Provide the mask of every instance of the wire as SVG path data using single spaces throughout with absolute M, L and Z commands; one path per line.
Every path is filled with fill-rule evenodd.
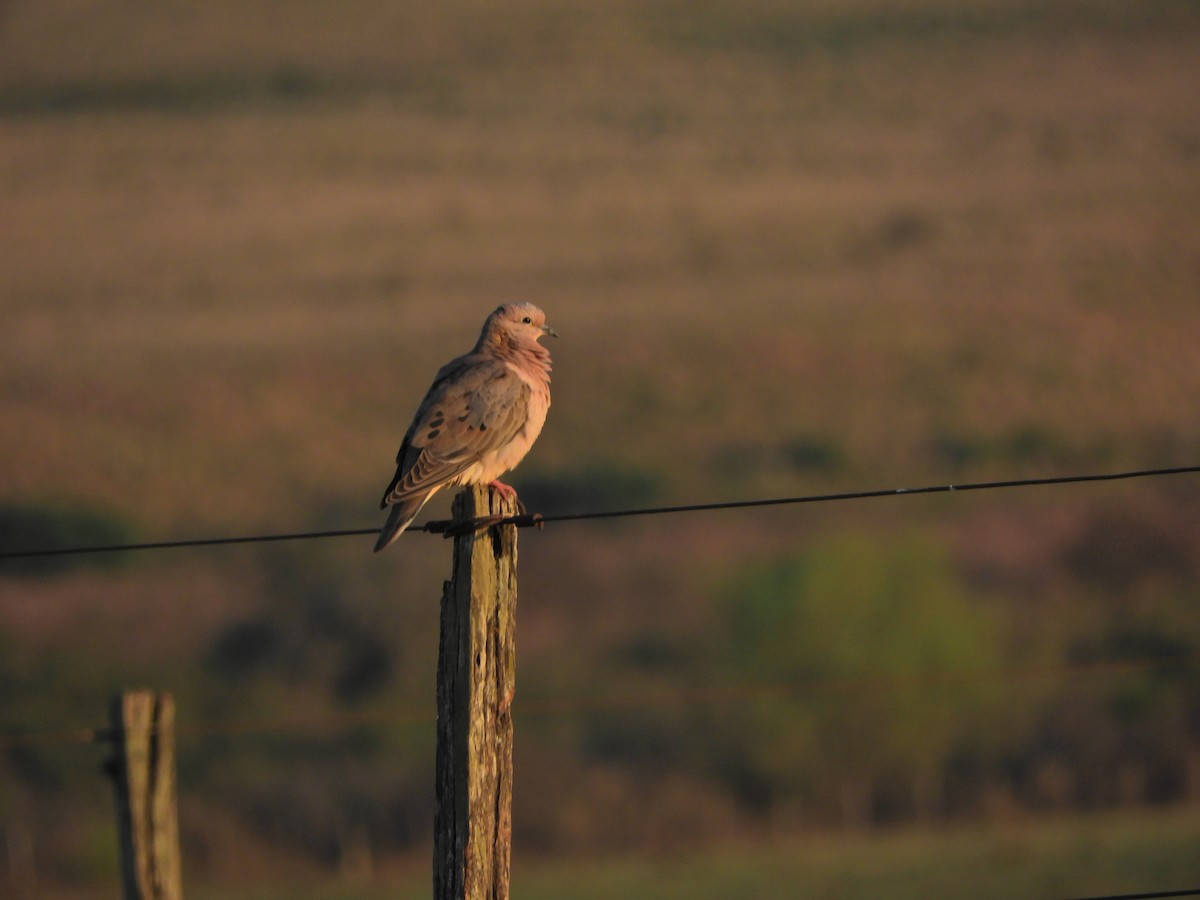
M 1085 898 L 1079 898 L 1079 900 L 1161 900 L 1161 898 L 1170 898 L 1200 896 L 1200 887 L 1191 889 L 1174 890 L 1114 895 L 1108 895 Z
M 110 731 L 106 728 L 80 728 L 39 731 L 29 731 L 21 733 L 0 734 L 0 750 L 47 745 L 102 743 L 110 738 Z
M 925 689 L 940 689 L 1000 682 L 1028 681 L 1058 677 L 1090 678 L 1108 675 L 1125 676 L 1167 665 L 1193 668 L 1197 659 L 1188 655 L 1167 654 L 1128 660 L 1111 660 L 962 671 L 939 671 L 807 678 L 755 683 L 697 685 L 560 697 L 530 697 L 518 700 L 512 709 L 517 720 L 576 715 L 593 715 L 681 706 L 708 706 L 782 696 L 813 696 Z M 176 736 L 193 738 L 219 735 L 313 732 L 334 732 L 353 727 L 375 725 L 393 726 L 426 723 L 436 718 L 432 705 L 412 705 L 403 707 L 175 723 Z M 50 744 L 89 744 L 109 742 L 114 734 L 109 727 L 98 727 L 0 733 L 0 750 Z
M 1200 465 L 1111 473 L 929 486 L 914 488 L 883 489 L 781 498 L 723 502 L 677 506 L 543 516 L 539 514 L 512 516 L 502 521 L 524 526 L 571 521 L 718 510 L 738 509 L 811 503 L 856 500 L 895 496 L 976 491 L 1009 488 L 1109 481 L 1200 472 Z M 451 523 L 438 521 L 424 524 L 423 530 L 440 532 Z
M 0 559 L 14 559 L 153 550 L 305 540 L 353 536 L 373 535 L 378 533 L 378 527 L 357 529 L 226 537 L 216 538 L 188 539 L 85 547 L 55 548 L 21 551 L 0 551 Z
M 1183 474 L 1200 472 L 1200 465 L 1095 474 L 903 488 L 871 490 L 777 498 L 548 515 L 526 514 L 458 522 L 447 520 L 429 521 L 408 531 L 413 532 L 438 533 L 448 537 L 473 530 L 481 525 L 509 524 L 526 527 L 565 522 L 752 508 L 940 493 L 953 493 L 1023 487 L 1087 483 Z M 336 538 L 378 534 L 378 527 L 367 528 L 165 541 L 98 546 L 9 551 L 0 551 L 0 559 L 22 559 L 77 555 Z

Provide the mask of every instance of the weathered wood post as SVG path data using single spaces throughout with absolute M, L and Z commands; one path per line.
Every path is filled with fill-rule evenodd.
M 517 541 L 515 525 L 507 524 L 455 537 L 452 580 L 445 582 L 441 608 L 441 631 L 437 686 L 436 811 L 434 845 L 434 900 L 508 900 L 510 879 L 513 728 L 510 709 L 515 689 L 515 628 Z M 515 502 L 484 485 L 461 491 L 453 505 L 454 521 L 516 514 Z
M 180 851 L 177 816 L 174 726 L 175 711 L 173 699 L 169 694 L 138 689 L 115 696 L 110 705 L 110 730 L 114 751 L 112 763 L 122 864 L 123 896 L 128 900 L 178 900 L 182 897 Z

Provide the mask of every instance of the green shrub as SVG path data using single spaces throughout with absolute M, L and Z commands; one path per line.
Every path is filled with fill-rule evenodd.
M 731 784 L 769 784 L 775 798 L 801 798 L 834 806 L 839 802 L 829 784 L 871 784 L 873 779 L 900 774 L 914 782 L 939 769 L 974 719 L 985 698 L 979 682 L 963 675 L 996 666 L 998 643 L 990 614 L 968 595 L 951 561 L 939 546 L 918 536 L 905 535 L 889 540 L 849 533 L 822 541 L 801 554 L 778 557 L 745 569 L 728 584 L 723 601 L 726 632 L 721 662 L 731 683 L 746 683 L 750 700 L 720 725 L 723 765 Z

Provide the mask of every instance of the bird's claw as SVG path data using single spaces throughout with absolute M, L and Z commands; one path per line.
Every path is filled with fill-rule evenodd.
M 504 498 L 512 500 L 515 504 L 520 515 L 526 515 L 527 511 L 525 506 L 518 496 L 516 489 L 509 485 L 501 482 L 497 480 L 493 480 L 487 484 Z
M 498 480 L 492 480 L 487 485 L 506 498 L 515 498 L 517 493 L 515 488 Z

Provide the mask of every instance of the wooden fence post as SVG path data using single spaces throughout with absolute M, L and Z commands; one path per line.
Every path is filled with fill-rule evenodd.
M 174 702 L 169 694 L 138 690 L 115 696 L 110 705 L 110 727 L 114 750 L 112 763 L 121 851 L 123 894 L 126 900 L 178 900 L 182 897 L 180 851 L 177 816 L 174 728 Z
M 513 728 L 510 709 L 515 689 L 516 527 L 509 524 L 455 537 L 452 580 L 445 582 L 441 608 L 441 627 L 437 687 L 436 809 L 434 844 L 434 898 L 440 900 L 508 900 L 510 868 Z M 453 505 L 454 521 L 516 513 L 515 502 L 483 485 L 461 491 Z

